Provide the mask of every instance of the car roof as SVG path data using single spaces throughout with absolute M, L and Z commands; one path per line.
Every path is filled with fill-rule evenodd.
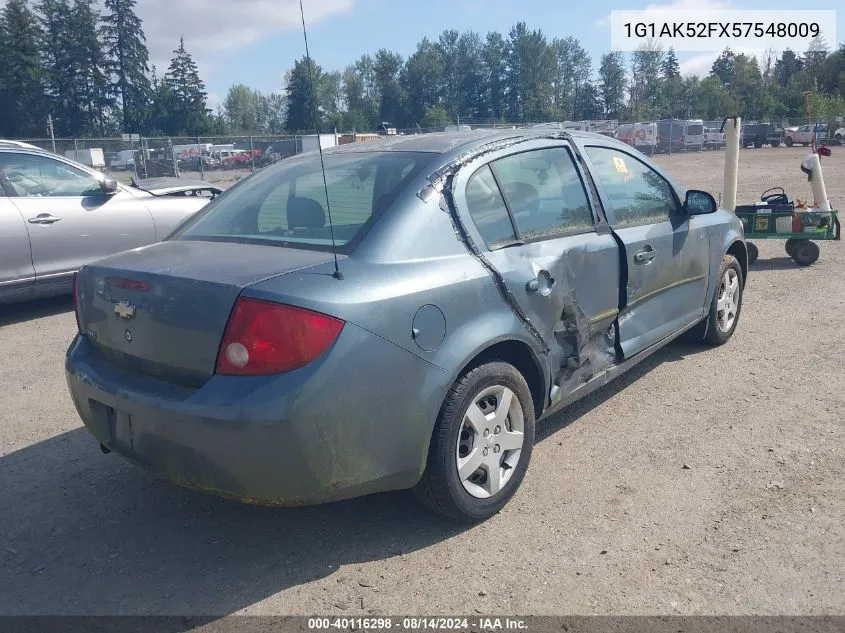
M 22 141 L 8 140 L 4 139 L 0 139 L 0 148 L 16 149 L 20 149 L 22 148 L 27 149 L 44 150 L 36 146 Z
M 412 152 L 423 152 L 441 154 L 450 154 L 458 150 L 465 152 L 498 141 L 519 138 L 542 138 L 564 132 L 575 138 L 586 138 L 613 142 L 612 137 L 596 133 L 577 130 L 563 130 L 528 128 L 518 128 L 516 129 L 484 129 L 467 132 L 444 132 L 386 137 L 382 140 L 346 144 L 324 150 L 324 153 L 359 153 L 389 151 Z

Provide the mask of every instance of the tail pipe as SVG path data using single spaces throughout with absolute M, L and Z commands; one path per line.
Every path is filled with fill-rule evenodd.
M 735 213 L 738 175 L 738 163 L 740 140 L 741 117 L 729 117 L 724 120 L 720 131 L 726 132 L 726 147 L 723 188 L 721 207 Z

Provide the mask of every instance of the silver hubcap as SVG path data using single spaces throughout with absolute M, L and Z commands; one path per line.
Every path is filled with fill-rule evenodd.
M 477 396 L 464 415 L 457 446 L 456 457 L 458 475 L 466 491 L 475 498 L 488 498 L 494 496 L 507 484 L 519 461 L 524 438 L 524 422 L 521 404 L 513 391 L 503 386 L 494 386 L 486 389 Z
M 727 333 L 733 326 L 737 315 L 739 299 L 740 299 L 738 276 L 734 269 L 728 268 L 722 277 L 717 305 L 717 320 L 720 331 Z

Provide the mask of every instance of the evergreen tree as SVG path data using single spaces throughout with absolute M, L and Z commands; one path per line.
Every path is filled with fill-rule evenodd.
M 168 131 L 172 134 L 182 134 L 193 135 L 205 132 L 210 127 L 209 112 L 206 106 L 206 97 L 205 84 L 200 78 L 196 63 L 184 47 L 184 39 L 180 37 L 180 44 L 178 49 L 174 50 L 174 56 L 165 75 L 164 80 L 172 96 L 172 112 Z
M 624 64 L 624 56 L 620 50 L 603 55 L 600 62 L 598 87 L 605 115 L 610 118 L 617 119 L 621 118 L 625 105 L 625 95 L 627 87 L 627 82 Z
M 496 119 L 502 119 L 505 113 L 506 101 L 506 83 L 507 45 L 502 35 L 497 32 L 492 32 L 487 35 L 482 52 L 482 57 L 484 80 L 483 86 L 486 105 L 487 116 Z
M 421 123 L 428 113 L 440 105 L 440 82 L 443 75 L 441 59 L 439 53 L 438 47 L 427 38 L 423 39 L 418 45 L 415 53 L 409 57 L 402 72 L 401 82 L 407 96 L 408 102 L 407 110 L 411 121 L 415 123 Z M 437 116 L 442 119 L 439 112 Z
M 312 133 L 322 129 L 321 121 L 315 118 L 315 92 L 323 71 L 310 59 L 310 76 L 309 72 L 309 59 L 303 58 L 295 61 L 294 67 L 287 73 L 285 83 L 285 92 L 287 99 L 287 105 L 286 128 L 292 132 L 308 132 Z M 311 81 L 312 76 L 315 88 L 313 91 Z
M 508 116 L 516 120 L 542 120 L 548 117 L 552 108 L 553 84 L 549 80 L 553 75 L 556 65 L 555 53 L 540 30 L 530 31 L 525 23 L 519 22 L 509 31 L 507 60 Z
M 109 12 L 103 16 L 101 32 L 109 70 L 113 78 L 113 93 L 119 98 L 122 109 L 124 131 L 131 132 L 141 129 L 147 114 L 151 87 L 148 75 L 149 69 L 148 64 L 149 56 L 141 21 L 133 11 L 137 0 L 105 0 L 104 5 Z
M 680 72 L 679 63 L 675 52 L 673 48 L 670 48 L 664 56 L 661 66 L 662 75 L 664 79 L 680 78 Z
M 405 96 L 399 81 L 399 74 L 404 65 L 403 57 L 399 54 L 391 52 L 385 49 L 380 49 L 375 55 L 373 69 L 379 95 L 379 121 L 376 123 L 388 122 L 395 127 L 400 127 L 409 122 L 404 110 Z
M 733 79 L 735 68 L 735 54 L 729 49 L 725 49 L 715 61 L 712 66 L 710 75 L 716 77 L 724 84 L 729 84 Z
M 0 135 L 14 137 L 43 136 L 46 118 L 43 80 L 44 72 L 39 47 L 41 33 L 37 19 L 24 0 L 9 0 L 0 15 L 0 85 Z

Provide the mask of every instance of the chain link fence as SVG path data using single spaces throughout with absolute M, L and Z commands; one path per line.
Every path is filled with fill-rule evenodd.
M 49 139 L 20 139 L 33 145 L 114 175 L 123 180 L 166 176 L 215 182 L 236 180 L 265 166 L 303 152 L 317 149 L 316 135 L 233 135 L 213 137 L 141 137 L 135 142 L 121 138 Z M 467 131 L 475 129 L 497 129 L 540 128 L 552 130 L 581 130 L 601 133 L 618 139 L 649 155 L 723 150 L 725 146 L 725 134 L 721 130 L 723 120 L 685 120 L 673 119 L 637 122 L 610 120 L 551 122 L 510 122 L 486 119 L 462 119 L 459 124 L 442 127 L 415 127 L 395 130 L 386 126 L 375 132 L 363 133 L 351 131 L 321 134 L 323 148 L 333 145 L 374 140 L 390 135 L 412 135 L 448 131 Z M 767 125 L 768 141 L 764 135 L 759 138 L 771 146 L 794 145 L 786 139 L 795 132 L 791 129 L 807 125 L 806 121 L 784 119 L 776 123 L 743 121 L 743 134 L 750 133 L 752 126 Z M 761 146 L 745 134 L 742 146 Z M 826 125 L 832 138 L 838 127 L 836 123 Z

